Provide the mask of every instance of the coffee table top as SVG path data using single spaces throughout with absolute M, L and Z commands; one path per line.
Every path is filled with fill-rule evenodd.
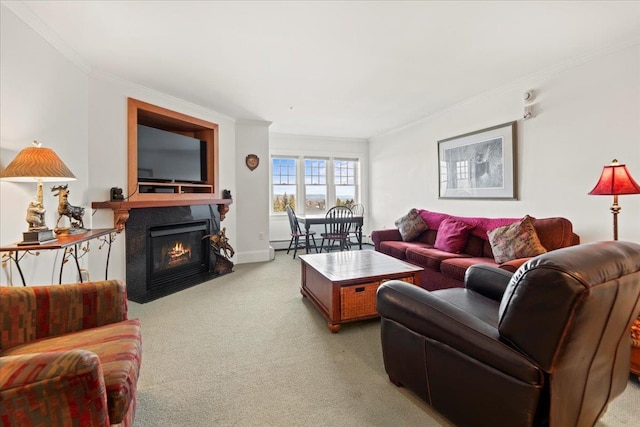
M 417 272 L 424 271 L 421 267 L 402 261 L 382 253 L 371 250 L 363 250 L 359 251 L 345 251 L 328 253 L 299 255 L 299 258 L 305 263 L 320 273 L 332 282 L 348 281 L 365 277 L 382 277 L 393 274 Z

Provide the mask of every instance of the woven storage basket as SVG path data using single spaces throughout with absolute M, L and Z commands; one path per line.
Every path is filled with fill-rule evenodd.
M 342 287 L 340 291 L 341 295 L 341 320 L 347 320 L 377 315 L 376 302 L 376 292 L 381 282 L 373 282 L 358 285 Z

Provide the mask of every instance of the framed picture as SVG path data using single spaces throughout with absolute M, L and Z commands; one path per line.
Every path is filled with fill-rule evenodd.
M 517 200 L 516 169 L 516 121 L 438 141 L 439 193 L 439 199 L 496 199 Z

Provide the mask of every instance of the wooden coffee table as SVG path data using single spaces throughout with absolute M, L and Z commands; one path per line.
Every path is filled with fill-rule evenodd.
M 420 280 L 422 268 L 372 250 L 348 251 L 329 253 L 300 255 L 302 274 L 301 294 L 308 297 L 328 321 L 328 326 L 332 333 L 337 333 L 343 323 L 378 317 L 376 306 L 376 293 L 379 286 L 385 281 L 395 279 L 417 284 Z

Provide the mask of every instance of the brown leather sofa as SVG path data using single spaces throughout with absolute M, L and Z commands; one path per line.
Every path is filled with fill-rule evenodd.
M 557 250 L 532 258 L 514 273 L 484 265 L 475 265 L 466 270 L 465 287 L 430 291 L 399 281 L 388 281 L 378 289 L 377 307 L 381 317 L 381 337 L 385 370 L 394 384 L 408 388 L 458 426 L 593 426 L 603 414 L 609 402 L 623 392 L 629 379 L 630 355 L 630 328 L 640 309 L 640 244 L 613 241 L 579 245 Z

